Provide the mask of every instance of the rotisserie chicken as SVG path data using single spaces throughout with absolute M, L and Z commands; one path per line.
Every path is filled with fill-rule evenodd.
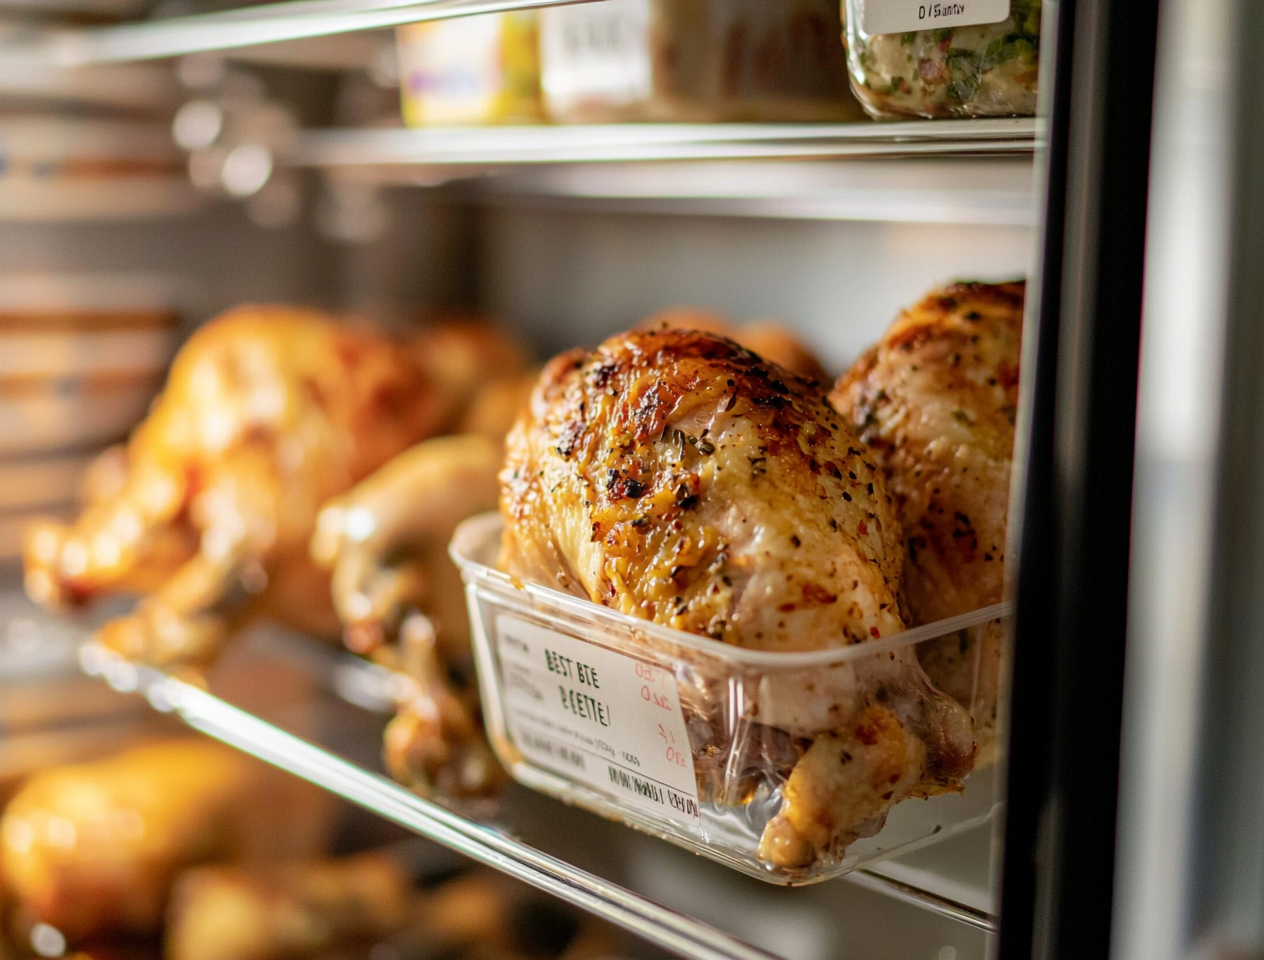
M 881 340 L 841 378 L 830 400 L 868 447 L 895 498 L 906 540 L 905 594 L 914 625 L 928 623 L 992 605 L 1002 601 L 1010 475 L 1015 433 L 1024 285 L 1020 282 L 1000 284 L 960 283 L 934 291 L 897 319 Z M 993 746 L 1004 635 L 999 623 L 984 629 L 974 650 L 969 637 L 950 637 L 925 646 L 921 661 L 933 681 L 974 713 L 981 749 Z
M 205 740 L 180 740 L 135 748 L 110 759 L 50 769 L 33 775 L 9 803 L 0 822 L 0 864 L 11 892 L 34 921 L 46 923 L 73 941 L 105 933 L 150 934 L 160 929 L 169 887 L 178 870 L 211 860 L 269 862 L 279 858 L 311 856 L 325 844 L 332 816 L 331 799 L 317 788 L 224 746 Z
M 32 598 L 47 605 L 76 604 L 109 592 L 145 592 L 134 613 L 107 624 L 99 639 L 125 656 L 154 663 L 207 659 L 226 632 L 255 616 L 268 615 L 309 633 L 335 635 L 339 629 L 330 604 L 328 574 L 311 562 L 307 550 L 320 506 L 414 443 L 452 429 L 479 385 L 506 363 L 522 369 L 513 346 L 486 324 L 455 324 L 396 341 L 312 311 L 280 307 L 242 307 L 215 319 L 196 332 L 176 357 L 166 388 L 127 445 L 125 458 L 116 454 L 92 484 L 97 495 L 73 525 L 41 525 L 28 533 L 25 582 Z
M 898 516 L 877 468 L 828 404 L 823 389 L 715 334 L 670 329 L 619 334 L 591 352 L 576 349 L 546 366 L 529 406 L 508 437 L 500 503 L 505 522 L 501 566 L 507 573 L 570 592 L 637 617 L 739 646 L 771 651 L 802 651 L 864 643 L 905 629 L 899 601 L 903 550 Z M 799 868 L 879 828 L 888 809 L 901 799 L 957 790 L 971 767 L 975 748 L 967 714 L 928 683 L 914 655 L 906 649 L 861 660 L 847 670 L 810 671 L 792 688 L 766 698 L 757 722 L 791 743 L 781 809 L 765 826 L 759 856 L 778 867 Z M 687 719 L 706 719 L 708 693 L 681 689 Z M 705 767 L 699 766 L 700 794 L 708 795 Z M 696 758 L 706 746 L 693 743 Z

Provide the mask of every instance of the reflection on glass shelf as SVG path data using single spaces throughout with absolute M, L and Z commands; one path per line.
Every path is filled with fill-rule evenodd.
M 308 132 L 291 160 L 297 164 L 324 167 L 413 165 L 426 166 L 483 166 L 630 161 L 1030 154 L 1035 149 L 1038 127 L 1034 118 L 830 124 L 606 124 L 575 126 L 436 127 L 416 129 L 338 130 Z
M 223 50 L 380 28 L 449 17 L 515 9 L 528 9 L 554 5 L 561 0 L 288 0 L 276 3 L 246 6 L 228 10 L 65 32 L 44 38 L 26 46 L 29 56 L 64 66 L 168 57 L 213 50 Z M 564 0 L 570 4 L 587 0 Z
M 375 772 L 390 674 L 374 666 L 307 641 L 264 635 L 235 646 L 209 676 L 209 688 L 229 699 L 151 669 L 137 667 L 91 643 L 82 649 L 82 667 L 120 691 L 143 694 L 158 711 L 174 714 L 193 727 L 314 782 L 409 829 L 617 923 L 671 951 L 708 960 L 767 960 L 772 954 L 806 960 L 829 960 L 838 931 L 832 923 L 814 933 L 803 925 L 796 926 L 800 947 L 788 945 L 777 919 L 787 910 L 833 917 L 856 911 L 857 890 L 842 898 L 837 883 L 792 891 L 751 880 L 653 839 L 513 786 L 493 817 L 487 809 L 448 809 L 420 798 Z M 928 909 L 912 913 L 941 942 L 958 942 L 963 956 L 982 953 L 984 932 L 993 926 L 986 897 L 963 895 L 961 879 L 936 878 L 933 866 L 885 880 L 876 871 L 854 876 L 860 883 Z M 297 661 L 322 689 L 338 692 L 299 709 L 295 700 L 283 712 L 276 709 L 277 678 L 293 671 Z M 967 879 L 987 869 L 989 845 L 985 831 L 944 858 L 965 866 Z M 854 922 L 864 927 L 863 911 Z

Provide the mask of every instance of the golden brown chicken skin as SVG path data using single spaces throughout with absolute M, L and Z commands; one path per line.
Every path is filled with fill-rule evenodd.
M 0 865 L 13 896 L 34 919 L 57 928 L 71 943 L 105 933 L 151 934 L 157 930 L 164 914 L 169 886 L 181 869 L 214 859 L 267 861 L 278 857 L 311 855 L 325 840 L 330 818 L 330 801 L 315 788 L 224 746 L 201 739 L 140 746 L 109 759 L 55 768 L 33 775 L 9 803 L 0 822 Z
M 656 312 L 638 325 L 637 330 L 659 330 L 670 329 L 693 330 L 725 336 L 754 353 L 806 379 L 825 383 L 827 374 L 823 366 L 813 351 L 799 338 L 784 325 L 774 320 L 759 320 L 739 326 L 723 315 L 713 311 L 690 307 L 675 307 Z
M 896 320 L 881 340 L 841 378 L 830 398 L 849 426 L 858 433 L 882 471 L 897 504 L 907 545 L 903 588 L 914 624 L 928 623 L 998 603 L 1003 597 L 1008 499 L 1018 393 L 1024 283 L 961 283 L 935 290 Z M 923 663 L 933 682 L 973 710 L 982 742 L 991 742 L 996 718 L 1003 635 L 998 624 L 977 639 L 952 637 L 926 647 Z
M 877 472 L 825 402 L 823 392 L 721 337 L 690 331 L 625 333 L 588 354 L 580 350 L 561 356 L 546 367 L 527 413 L 508 437 L 501 503 L 507 522 L 502 563 L 507 572 L 561 587 L 638 617 L 743 646 L 775 650 L 812 649 L 890 635 L 904 628 L 898 605 L 901 560 L 898 521 Z
M 213 320 L 193 335 L 176 357 L 166 387 L 127 445 L 126 478 L 114 494 L 92 504 L 72 526 L 45 525 L 29 532 L 26 553 L 27 593 L 44 604 L 81 603 L 101 594 L 130 588 L 129 576 L 147 563 L 171 527 L 187 530 L 191 553 L 170 567 L 133 615 L 111 622 L 101 639 L 122 654 L 156 663 L 207 657 L 243 608 L 269 612 L 308 632 L 337 633 L 328 598 L 328 578 L 308 560 L 307 546 L 318 507 L 411 444 L 437 432 L 451 413 L 410 347 L 371 331 L 349 327 L 316 312 L 284 307 L 242 307 Z
M 252 616 L 269 615 L 309 633 L 336 635 L 339 625 L 330 604 L 328 574 L 309 559 L 308 544 L 319 508 L 414 443 L 454 429 L 478 389 L 497 371 L 518 375 L 523 369 L 521 349 L 492 324 L 472 321 L 433 326 L 407 338 L 393 338 L 309 310 L 252 305 L 228 312 L 200 328 L 176 356 L 166 387 L 122 454 L 111 452 L 93 484 L 94 498 L 73 526 L 43 525 L 29 532 L 26 551 L 26 589 L 35 600 L 50 605 L 81 603 L 106 592 L 148 593 L 133 615 L 113 622 L 101 633 L 104 642 L 127 656 L 158 663 L 209 657 L 223 634 Z
M 905 628 L 899 605 L 902 547 L 898 518 L 876 465 L 826 402 L 823 390 L 717 335 L 669 329 L 616 335 L 591 353 L 574 350 L 546 366 L 528 409 L 508 438 L 500 507 L 505 520 L 501 567 L 512 575 L 551 585 L 637 617 L 739 646 L 772 651 L 810 650 L 855 644 L 893 635 Z M 968 720 L 956 705 L 932 689 L 911 654 L 898 652 L 848 669 L 778 679 L 783 689 L 765 690 L 758 722 L 792 737 L 854 736 L 856 719 L 871 704 L 889 720 L 881 735 L 905 761 L 896 780 L 882 786 L 867 805 L 848 802 L 813 770 L 795 774 L 804 785 L 767 827 L 760 855 L 780 867 L 805 867 L 821 854 L 849 842 L 864 828 L 852 814 L 872 822 L 900 799 L 957 789 L 974 756 Z M 682 689 L 685 710 L 704 718 L 710 705 Z M 829 823 L 822 830 L 806 831 L 807 823 Z

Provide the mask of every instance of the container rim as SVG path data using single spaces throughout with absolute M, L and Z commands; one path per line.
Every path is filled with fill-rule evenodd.
M 807 651 L 776 652 L 739 647 L 637 618 L 554 588 L 512 577 L 490 566 L 479 558 L 486 555 L 493 542 L 498 544 L 503 523 L 500 513 L 495 511 L 470 517 L 457 527 L 449 546 L 449 555 L 459 568 L 467 584 L 483 581 L 528 597 L 543 606 L 569 616 L 577 615 L 601 621 L 613 628 L 641 633 L 660 641 L 685 647 L 707 656 L 754 666 L 802 668 L 848 662 L 923 642 L 1009 616 L 1013 608 L 1012 602 L 1007 601 L 964 614 L 909 629 L 886 638 L 852 645 Z

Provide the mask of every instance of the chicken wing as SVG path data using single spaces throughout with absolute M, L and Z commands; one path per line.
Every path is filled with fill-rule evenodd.
M 472 677 L 468 620 L 460 575 L 446 554 L 455 527 L 468 516 L 496 508 L 503 436 L 525 393 L 521 376 L 489 383 L 468 409 L 463 425 L 476 432 L 428 440 L 407 451 L 321 510 L 310 548 L 317 563 L 332 570 L 333 597 L 349 648 L 373 654 L 409 678 L 399 692 L 399 713 L 387 729 L 385 744 L 387 766 L 398 780 L 427 795 L 436 791 L 449 797 L 490 795 L 500 788 L 504 775 L 484 739 Z M 401 641 L 384 649 L 384 642 Z
M 336 635 L 339 627 L 330 603 L 328 574 L 310 562 L 308 547 L 318 509 L 410 445 L 452 428 L 491 364 L 511 362 L 500 355 L 513 350 L 484 323 L 438 328 L 406 341 L 343 324 L 316 312 L 282 307 L 242 307 L 211 321 L 194 334 L 175 359 L 167 386 L 127 446 L 125 458 L 112 452 L 96 473 L 93 500 L 73 526 L 43 525 L 29 532 L 26 553 L 26 589 L 35 600 L 50 605 L 83 603 L 102 593 L 143 590 L 148 593 L 132 615 L 111 622 L 102 630 L 101 640 L 125 656 L 156 663 L 204 659 L 213 653 L 222 635 L 248 618 L 267 614 L 308 633 Z
M 209 740 L 186 740 L 140 746 L 111 759 L 50 769 L 33 776 L 9 803 L 0 822 L 0 864 L 13 895 L 36 920 L 54 926 L 71 942 L 107 932 L 154 933 L 162 921 L 169 886 L 179 869 L 213 859 L 259 860 L 313 854 L 325 841 L 332 812 L 329 798 L 316 788 Z
M 898 518 L 878 470 L 826 402 L 824 390 L 717 335 L 669 329 L 616 335 L 593 352 L 566 353 L 546 366 L 528 409 L 508 437 L 500 503 L 505 522 L 501 566 L 509 574 L 557 587 L 637 617 L 739 646 L 774 651 L 801 651 L 861 643 L 905 629 L 899 604 L 902 551 Z M 758 723 L 796 738 L 858 737 L 865 709 L 885 700 L 893 721 L 883 728 L 904 757 L 899 780 L 869 788 L 869 803 L 840 802 L 817 771 L 812 746 L 795 767 L 779 814 L 768 823 L 760 856 L 782 867 L 801 867 L 859 835 L 902 797 L 958 790 L 975 752 L 968 719 L 956 705 L 931 687 L 907 650 L 822 678 L 817 670 L 792 680 L 796 687 L 763 697 Z M 682 704 L 706 725 L 708 692 L 681 690 Z M 695 756 L 708 754 L 706 743 L 694 743 Z M 808 821 L 829 827 L 807 832 Z
M 1024 285 L 1020 282 L 1003 284 L 961 283 L 934 291 L 897 319 L 881 340 L 841 378 L 829 399 L 868 447 L 896 501 L 906 541 L 905 594 L 914 624 L 929 623 L 1001 602 L 1003 594 L 1008 499 L 1018 390 Z M 926 645 L 921 660 L 933 682 L 973 711 L 981 747 L 993 745 L 1004 638 L 999 623 L 974 636 L 963 634 Z

